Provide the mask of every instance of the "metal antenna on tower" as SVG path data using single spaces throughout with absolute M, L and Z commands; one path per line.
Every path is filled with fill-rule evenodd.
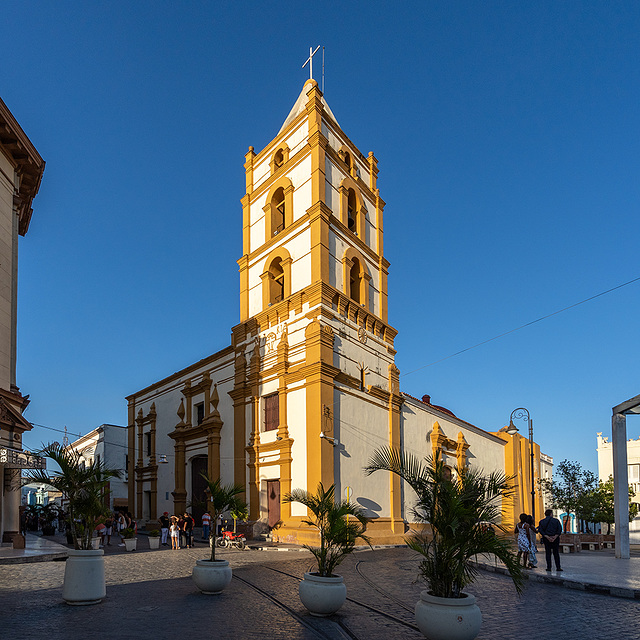
M 66 448 L 70 445 L 67 433 L 67 428 L 65 425 L 64 429 L 63 446 L 64 447 Z

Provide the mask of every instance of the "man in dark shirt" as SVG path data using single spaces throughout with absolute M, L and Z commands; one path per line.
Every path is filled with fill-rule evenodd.
M 186 546 L 189 548 L 193 548 L 193 529 L 195 522 L 193 518 L 186 512 L 185 512 L 183 517 L 184 521 L 184 529 L 186 541 Z
M 552 552 L 556 567 L 556 571 L 563 571 L 560 566 L 559 546 L 560 542 L 560 535 L 562 532 L 562 526 L 559 520 L 553 517 L 553 513 L 551 509 L 545 511 L 545 518 L 539 522 L 538 531 L 541 535 L 545 547 L 546 563 L 546 571 L 552 571 L 551 560 Z
M 168 512 L 164 512 L 162 516 L 157 520 L 160 524 L 161 528 L 161 542 L 163 546 L 168 546 L 168 536 L 170 524 L 170 521 Z

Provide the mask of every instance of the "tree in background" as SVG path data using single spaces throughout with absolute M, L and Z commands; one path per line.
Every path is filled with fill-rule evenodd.
M 550 480 L 546 479 L 541 481 L 541 486 L 544 492 L 549 496 L 552 507 L 568 514 L 575 513 L 578 519 L 589 522 L 593 522 L 595 509 L 593 493 L 597 488 L 597 478 L 593 472 L 583 469 L 579 463 L 567 460 L 563 460 L 558 466 L 554 473 L 554 479 Z M 569 519 L 568 517 L 563 524 L 563 530 L 567 530 Z
M 614 513 L 614 486 L 613 477 L 609 476 L 608 480 L 605 482 L 600 481 L 594 492 L 597 506 L 593 514 L 595 522 L 599 522 L 607 524 L 607 535 L 610 535 L 611 525 L 615 522 Z M 631 500 L 635 497 L 635 491 L 629 486 L 629 521 L 633 520 L 638 514 L 639 505 Z

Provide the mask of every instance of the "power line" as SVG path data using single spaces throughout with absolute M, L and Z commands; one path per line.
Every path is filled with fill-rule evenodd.
M 599 293 L 583 300 L 551 313 L 526 323 L 522 325 L 459 351 L 450 355 L 427 364 L 400 375 L 403 377 L 424 369 L 444 361 L 488 343 L 515 332 L 576 307 L 590 301 L 624 287 L 640 280 L 640 276 L 629 281 L 607 290 Z

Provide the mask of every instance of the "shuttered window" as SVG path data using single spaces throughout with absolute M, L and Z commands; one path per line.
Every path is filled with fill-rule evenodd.
M 268 431 L 277 429 L 279 425 L 279 397 L 277 393 L 264 397 L 265 417 L 264 430 Z

